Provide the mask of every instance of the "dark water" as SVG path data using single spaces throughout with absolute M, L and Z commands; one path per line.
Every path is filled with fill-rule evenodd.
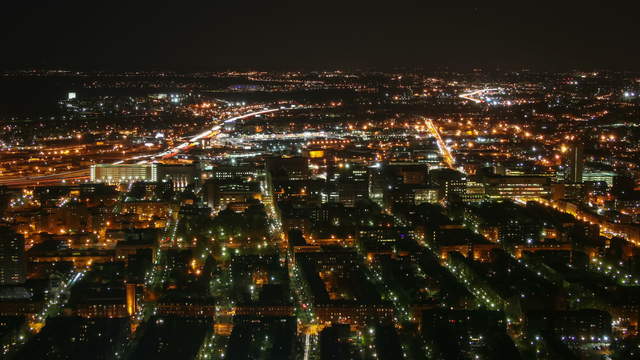
M 67 98 L 68 92 L 76 92 L 78 97 L 86 99 L 98 96 L 135 96 L 166 92 L 174 92 L 195 91 L 203 89 L 222 89 L 232 84 L 234 79 L 204 78 L 197 78 L 185 76 L 135 76 L 113 75 L 94 76 L 80 75 L 65 75 L 61 76 L 53 75 L 44 76 L 38 75 L 5 75 L 0 77 L 0 117 L 50 115 L 59 111 L 58 102 Z
M 58 107 L 57 102 L 65 97 L 71 86 L 70 80 L 30 77 L 0 77 L 0 119 L 15 116 L 30 116 L 45 115 L 58 112 Z
M 184 92 L 200 92 L 201 94 L 233 101 L 250 101 L 267 102 L 280 100 L 309 101 L 324 101 L 347 98 L 353 95 L 351 91 L 335 90 L 281 92 L 272 92 L 250 91 L 246 92 L 228 91 L 230 87 L 251 87 L 257 85 L 262 85 L 266 83 L 255 83 L 242 78 L 233 78 L 181 76 L 135 76 L 113 75 L 102 76 L 70 75 L 32 75 L 0 74 L 0 120 L 15 117 L 28 117 L 56 115 L 60 112 L 58 102 L 67 98 L 68 92 L 76 92 L 79 99 L 87 99 L 99 96 L 138 96 L 159 93 Z

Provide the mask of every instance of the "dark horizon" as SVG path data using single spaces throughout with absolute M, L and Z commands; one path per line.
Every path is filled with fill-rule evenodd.
M 497 76 L 515 73 L 549 75 L 585 73 L 612 74 L 627 74 L 633 76 L 640 73 L 640 69 L 624 69 L 600 67 L 573 67 L 550 69 L 531 67 L 497 67 L 493 68 L 485 67 L 456 68 L 440 66 L 435 66 L 428 68 L 416 66 L 371 66 L 367 67 L 349 66 L 329 66 L 325 67 L 313 66 L 262 67 L 258 66 L 218 67 L 214 68 L 205 66 L 188 68 L 152 67 L 128 67 L 124 66 L 114 67 L 89 68 L 80 66 L 50 67 L 45 65 L 39 66 L 34 65 L 22 67 L 17 66 L 0 68 L 0 73 L 18 75 L 28 75 L 32 73 L 46 73 L 51 76 L 57 73 L 61 75 L 114 76 L 137 73 L 151 75 L 155 74 L 169 76 L 183 76 L 230 73 L 234 72 L 243 73 L 255 72 L 266 73 L 285 73 L 289 72 L 312 73 L 330 72 L 382 74 L 409 73 L 426 75 L 449 74 L 458 74 L 463 75 L 482 74 L 490 76 Z
M 0 69 L 19 70 L 32 68 L 116 71 L 139 71 L 152 70 L 189 72 L 237 69 L 255 69 L 259 70 L 357 68 L 368 69 L 419 68 L 434 72 L 446 68 L 456 71 L 469 71 L 476 68 L 516 70 L 525 68 L 537 71 L 597 70 L 640 71 L 640 50 L 629 37 L 634 34 L 634 5 L 609 7 L 600 2 L 582 2 L 577 5 L 540 2 L 530 5 L 495 2 L 491 5 L 472 3 L 468 6 L 427 6 L 415 1 L 399 1 L 392 4 L 379 2 L 347 2 L 298 3 L 283 1 L 256 3 L 169 5 L 165 3 L 137 2 L 133 4 L 112 1 L 107 4 L 42 1 L 37 6 L 14 3 L 5 6 L 1 19 L 3 56 L 0 60 Z

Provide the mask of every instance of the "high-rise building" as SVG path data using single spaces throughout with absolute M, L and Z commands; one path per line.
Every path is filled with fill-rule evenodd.
M 0 285 L 12 285 L 21 284 L 26 281 L 26 265 L 24 243 L 24 239 L 23 235 L 18 233 L 7 227 L 0 227 Z
M 583 144 L 575 144 L 568 150 L 567 169 L 565 180 L 572 183 L 581 183 L 583 179 L 584 161 L 583 148 Z

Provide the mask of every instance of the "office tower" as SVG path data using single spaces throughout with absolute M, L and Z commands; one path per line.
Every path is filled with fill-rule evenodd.
M 568 150 L 567 169 L 565 179 L 567 182 L 576 183 L 582 183 L 584 165 L 583 144 L 575 144 Z
M 7 227 L 0 227 L 0 285 L 12 285 L 25 283 L 26 277 L 26 265 L 24 245 L 24 237 L 20 234 Z

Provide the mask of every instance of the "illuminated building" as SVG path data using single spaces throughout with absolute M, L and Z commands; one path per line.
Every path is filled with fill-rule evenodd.
M 439 192 L 437 188 L 415 188 L 414 191 L 414 202 L 416 206 L 423 203 L 435 203 L 439 201 Z
M 6 227 L 0 227 L 0 285 L 12 285 L 25 283 L 26 277 L 26 266 L 24 246 L 24 239 L 23 235 L 17 233 Z
M 394 316 L 394 311 L 392 305 L 380 304 L 367 304 L 349 303 L 334 302 L 325 304 L 315 304 L 315 310 L 321 322 L 326 323 L 349 324 L 361 328 L 373 322 L 380 322 L 391 321 Z
M 127 314 L 132 317 L 137 311 L 138 309 L 137 298 L 137 284 L 131 283 L 126 283 L 126 302 Z
M 456 198 L 465 202 L 479 202 L 485 200 L 485 187 L 483 183 L 478 182 L 464 178 L 462 179 L 453 179 L 445 181 L 445 198 L 450 199 Z
M 413 205 L 418 205 L 422 203 L 434 203 L 438 201 L 439 197 L 439 193 L 438 189 L 433 188 L 422 185 L 416 185 L 400 184 L 385 191 L 384 199 L 387 206 L 390 206 L 394 204 Z
M 309 157 L 313 159 L 319 158 L 323 158 L 325 155 L 324 151 L 322 150 L 312 150 L 310 151 L 309 152 Z
M 127 306 L 122 299 L 114 299 L 113 301 L 103 300 L 89 303 L 75 304 L 75 315 L 86 318 L 122 318 L 127 317 Z
M 253 199 L 261 199 L 261 194 L 258 182 L 243 181 L 242 179 L 237 179 L 237 181 L 219 180 L 208 180 L 205 185 L 206 200 L 209 207 L 216 210 L 224 209 L 229 203 L 245 203 Z
M 116 258 L 114 250 L 76 249 L 67 248 L 59 241 L 51 240 L 36 245 L 27 251 L 27 258 L 32 262 L 71 262 L 77 268 L 81 268 L 93 264 L 114 262 Z
M 270 317 L 287 317 L 295 315 L 295 309 L 293 305 L 283 305 L 261 304 L 249 304 L 241 304 L 236 306 L 235 313 L 236 316 L 247 316 Z
M 90 169 L 90 180 L 93 182 L 102 182 L 112 184 L 138 182 L 136 181 L 155 182 L 165 180 L 171 180 L 175 190 L 182 190 L 197 178 L 197 168 L 195 164 L 160 164 L 154 163 L 152 164 L 102 164 L 92 165 Z
M 243 166 L 219 166 L 209 169 L 205 170 L 203 174 L 204 177 L 219 180 L 225 179 L 244 178 L 256 177 L 259 175 L 257 170 L 253 167 Z
M 547 198 L 550 194 L 550 180 L 548 177 L 536 176 L 495 176 L 486 177 L 484 181 L 486 196 L 490 199 L 494 200 L 514 198 L 518 197 L 523 198 Z
M 157 313 L 160 315 L 165 315 L 184 317 L 206 317 L 213 318 L 215 315 L 215 303 L 213 299 L 209 298 L 183 298 L 170 296 L 168 295 L 158 300 L 157 307 Z
M 90 180 L 93 182 L 103 182 L 111 184 L 126 183 L 138 181 L 158 181 L 158 173 L 156 164 L 97 164 L 90 167 Z
M 576 144 L 571 146 L 568 152 L 567 170 L 565 180 L 572 183 L 581 183 L 583 180 L 584 163 L 583 146 L 580 144 Z
M 169 212 L 169 204 L 165 202 L 155 201 L 132 201 L 124 203 L 122 209 L 123 213 L 130 214 L 136 214 L 140 220 L 150 220 L 155 217 L 166 217 Z
M 378 293 L 357 266 L 361 261 L 355 253 L 346 251 L 327 251 L 325 252 L 296 252 L 296 262 L 301 269 L 306 283 L 309 287 L 314 303 L 314 310 L 321 322 L 326 323 L 339 323 L 350 324 L 356 327 L 362 327 L 373 321 L 388 321 L 394 317 L 393 307 L 388 302 L 381 299 Z
M 584 171 L 581 179 L 585 182 L 597 182 L 606 183 L 608 188 L 611 188 L 613 185 L 614 179 L 617 174 L 613 172 L 607 171 L 602 171 L 593 170 L 589 171 Z

